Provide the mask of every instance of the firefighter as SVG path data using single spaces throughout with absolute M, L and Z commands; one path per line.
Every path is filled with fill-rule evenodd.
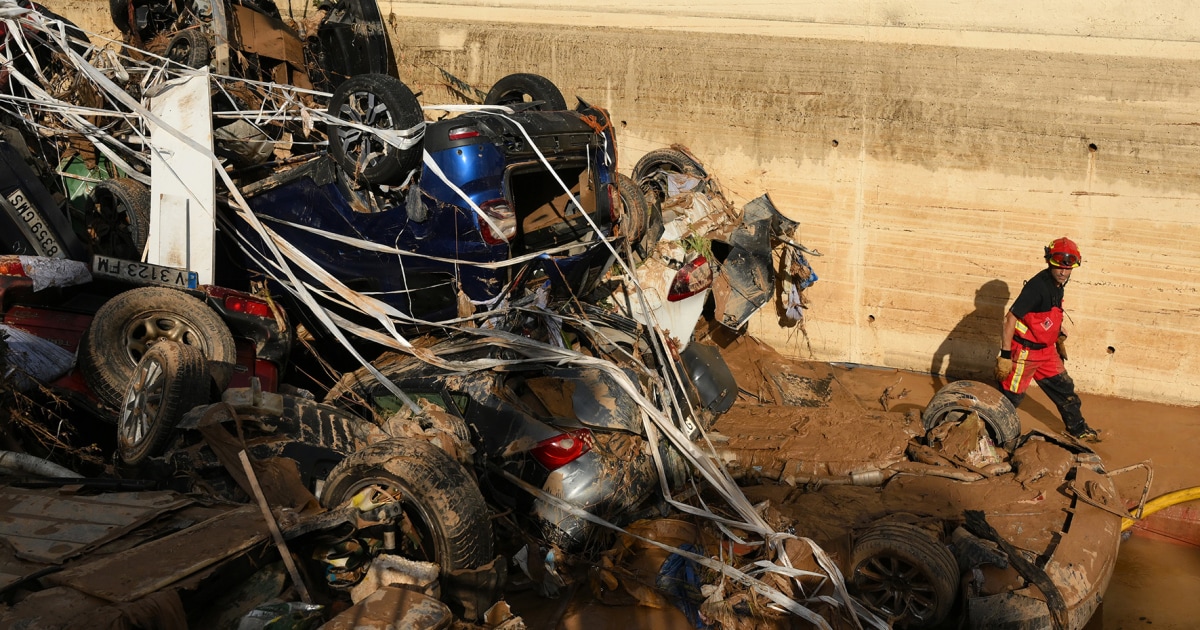
M 1064 236 L 1053 241 L 1043 250 L 1048 267 L 1027 281 L 1005 318 L 1000 355 L 997 360 L 996 375 L 1002 392 L 1016 408 L 1022 401 L 1031 380 L 1035 380 L 1057 408 L 1068 433 L 1078 439 L 1099 442 L 1098 431 L 1088 426 L 1080 412 L 1081 402 L 1075 391 L 1073 380 L 1066 372 L 1063 362 L 1067 359 L 1066 344 L 1067 335 L 1062 330 L 1064 288 L 1070 278 L 1073 269 L 1080 266 L 1081 256 L 1078 245 Z

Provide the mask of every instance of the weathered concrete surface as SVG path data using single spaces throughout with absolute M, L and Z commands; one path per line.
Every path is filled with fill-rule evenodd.
M 1065 233 L 1080 243 L 1086 260 L 1067 290 L 1072 374 L 1082 391 L 1182 404 L 1200 404 L 1200 325 L 1200 223 L 1195 208 L 1200 197 L 1200 23 L 1195 6 L 1185 2 L 1060 2 L 1050 13 L 1032 0 L 959 4 L 921 1 L 725 5 L 714 0 L 641 3 L 630 1 L 446 0 L 440 3 L 382 2 L 404 77 L 429 105 L 451 100 L 437 69 L 442 68 L 482 89 L 512 71 L 548 75 L 568 96 L 577 94 L 611 109 L 618 123 L 622 170 L 627 172 L 642 153 L 675 142 L 686 144 L 718 174 L 734 199 L 749 200 L 766 190 L 781 210 L 802 222 L 801 240 L 827 255 L 812 262 L 822 280 L 810 289 L 806 331 L 780 328 L 770 307 L 752 321 L 751 331 L 791 354 L 819 359 L 982 374 L 998 349 L 1001 316 L 1025 280 L 1040 269 L 1042 245 Z M 72 17 L 81 9 L 50 4 Z M 92 15 L 108 17 L 98 1 Z

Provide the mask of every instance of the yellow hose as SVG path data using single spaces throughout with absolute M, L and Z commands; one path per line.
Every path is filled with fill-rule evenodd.
M 1156 512 L 1171 506 L 1195 500 L 1200 500 L 1200 486 L 1169 492 L 1147 502 L 1143 511 L 1142 518 L 1148 517 Z M 1121 532 L 1128 531 L 1138 520 L 1128 516 L 1122 520 Z

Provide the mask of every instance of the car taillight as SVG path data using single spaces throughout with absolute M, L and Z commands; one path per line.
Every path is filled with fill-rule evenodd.
M 226 308 L 232 311 L 256 316 L 264 318 L 273 318 L 273 314 L 269 306 L 266 302 L 260 300 L 233 295 L 226 297 L 224 303 Z
M 577 429 L 542 441 L 533 447 L 530 452 L 537 461 L 550 470 L 554 470 L 576 459 L 591 450 L 592 442 L 592 436 L 589 429 Z
M 494 231 L 491 224 L 486 221 L 481 221 L 481 233 L 486 243 L 493 245 L 509 242 L 516 235 L 516 218 L 515 213 L 504 199 L 497 199 L 486 202 L 479 207 L 489 217 L 499 230 L 499 234 Z
M 454 128 L 449 131 L 448 138 L 450 141 L 454 141 L 478 137 L 482 134 L 474 127 L 457 127 L 459 128 Z
M 27 275 L 18 257 L 14 256 L 0 256 L 0 275 L 25 277 Z
M 676 275 L 670 287 L 668 294 L 668 301 L 679 301 L 692 296 L 711 287 L 713 279 L 712 270 L 706 258 L 702 256 L 696 256 L 693 260 L 683 266 Z

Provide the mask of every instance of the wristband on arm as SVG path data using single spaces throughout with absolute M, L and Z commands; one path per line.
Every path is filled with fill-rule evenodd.
M 1001 350 L 1000 353 L 1000 358 L 1009 359 L 1011 359 L 1011 350 L 1005 349 L 1007 350 Z

